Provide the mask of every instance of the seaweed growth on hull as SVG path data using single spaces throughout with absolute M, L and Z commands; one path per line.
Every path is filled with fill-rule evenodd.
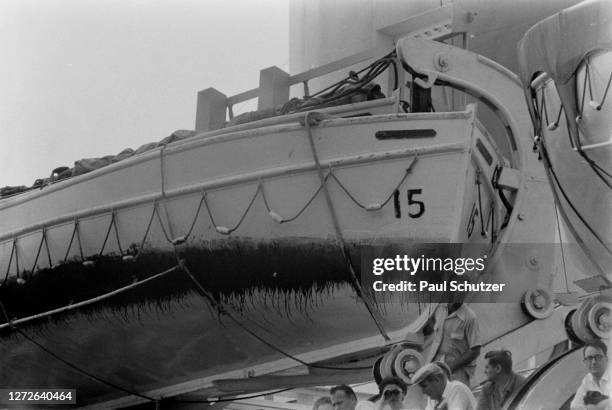
M 80 261 L 70 261 L 50 269 L 45 269 L 25 275 L 26 281 L 10 280 L 0 288 L 0 297 L 9 316 L 13 321 L 37 315 L 41 317 L 24 322 L 30 326 L 60 320 L 77 312 L 88 315 L 111 313 L 118 317 L 137 316 L 140 308 L 156 309 L 163 314 L 171 303 L 181 305 L 187 296 L 197 291 L 196 285 L 186 272 L 177 266 L 177 254 L 171 251 L 147 251 L 128 261 L 117 255 L 107 255 L 90 258 L 91 263 L 84 264 Z M 214 300 L 208 304 L 214 312 L 216 304 L 229 306 L 238 312 L 258 307 L 274 309 L 278 314 L 289 315 L 293 312 L 307 313 L 309 307 L 317 304 L 325 294 L 340 286 L 350 286 L 350 273 L 336 246 L 327 242 L 295 243 L 291 241 L 277 241 L 266 243 L 236 241 L 224 246 L 212 248 L 189 246 L 180 250 L 180 257 L 185 260 L 188 270 Z M 131 285 L 133 287 L 104 298 L 99 297 Z M 96 298 L 101 299 L 72 309 L 69 307 Z M 165 271 L 169 272 L 145 283 L 138 283 Z M 44 314 L 55 309 L 65 310 L 49 315 Z M 1 332 L 5 335 L 11 329 L 7 325 Z

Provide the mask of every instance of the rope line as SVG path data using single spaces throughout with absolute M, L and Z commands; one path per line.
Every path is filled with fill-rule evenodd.
M 112 211 L 111 216 L 111 220 L 108 228 L 100 251 L 97 255 L 101 256 L 104 250 L 106 244 L 109 237 L 110 232 L 113 226 L 115 217 L 115 213 L 116 212 Z
M 589 82 L 590 77 L 588 67 L 589 67 L 588 60 L 586 62 L 586 68 L 583 85 L 583 90 L 580 104 L 579 108 L 580 116 L 582 116 L 582 112 L 583 113 L 585 100 L 587 87 L 587 82 L 588 80 L 590 86 L 590 80 Z
M 484 215 L 482 210 L 481 189 L 480 171 L 478 168 L 476 175 L 476 181 L 478 197 L 478 203 L 479 211 L 481 226 L 481 236 L 485 237 L 486 235 L 485 225 L 484 220 Z
M 124 253 L 121 244 L 120 238 L 118 230 L 118 225 L 116 219 L 117 217 L 116 212 L 113 212 L 113 222 L 114 226 L 115 236 L 117 242 L 117 246 L 120 253 L 120 255 L 122 255 L 123 257 Z
M 559 189 L 560 192 L 568 204 L 580 220 L 591 233 L 601 244 L 607 251 L 608 253 L 612 254 L 612 251 L 599 235 L 584 218 L 580 212 L 576 208 L 573 203 L 567 195 L 556 174 L 548 157 L 547 149 L 541 140 L 541 146 L 543 149 L 544 157 L 547 161 L 547 165 L 553 178 L 555 183 Z
M 601 110 L 604 104 L 608 94 L 612 80 L 612 73 L 611 71 L 609 78 L 601 101 L 596 108 L 597 110 Z
M 188 268 L 184 259 L 179 257 L 177 251 L 175 254 L 177 258 L 178 266 L 190 279 L 195 285 L 198 291 L 206 300 L 212 307 L 216 309 L 219 315 L 225 313 L 224 309 L 221 306 L 216 300 L 214 296 L 210 292 L 204 288 L 201 284 L 195 277 Z
M 324 181 L 320 184 L 318 188 L 315 192 L 302 208 L 291 218 L 283 218 L 279 216 L 277 219 L 279 223 L 286 223 L 291 222 L 297 219 L 308 207 L 314 200 L 322 190 L 324 185 L 327 181 L 330 176 L 331 176 L 331 172 L 324 177 Z M 271 208 L 269 204 L 265 195 L 265 192 L 262 187 L 262 194 L 265 206 L 268 212 L 277 215 Z
M 146 227 L 145 233 L 141 242 L 141 244 L 138 250 L 138 255 L 140 255 L 142 250 L 143 249 L 144 249 L 146 239 L 150 231 L 151 226 L 153 221 L 156 214 L 157 202 L 154 202 L 152 211 L 151 215 L 147 224 L 147 229 Z
M 577 146 L 572 138 L 571 127 L 569 121 L 566 115 L 567 131 L 571 148 L 576 150 L 580 156 L 584 159 L 593 171 L 603 182 L 609 189 L 612 189 L 612 185 L 605 177 L 612 178 L 612 174 L 605 169 L 590 157 L 582 148 L 582 143 L 580 140 L 580 131 L 575 131 L 579 134 L 576 137 Z M 541 93 L 541 100 L 537 101 L 537 89 L 536 91 L 534 108 L 536 119 L 539 124 L 540 135 L 544 135 L 544 125 L 543 116 L 546 117 L 546 126 L 549 131 L 553 131 L 557 128 L 563 108 L 563 104 L 560 105 L 556 120 L 552 124 L 548 124 L 547 107 L 545 100 L 545 87 L 541 87 L 539 90 Z M 587 67 L 583 84 L 583 90 L 579 107 L 580 115 L 575 119 L 578 126 L 584 111 L 584 105 L 586 98 L 586 91 L 589 87 L 589 94 L 592 100 L 592 94 L 589 66 L 587 61 Z M 603 97 L 607 96 L 610 81 L 612 81 L 612 72 Z M 603 102 L 593 108 L 600 111 Z M 594 100 L 590 102 L 594 105 Z
M 45 246 L 48 258 L 48 262 L 50 267 L 52 266 L 52 259 L 49 247 L 48 241 L 46 235 L 46 229 L 44 229 L 43 232 L 44 239 L 45 241 Z
M 489 227 L 489 223 L 491 227 L 491 242 L 493 243 L 495 242 L 497 237 L 497 233 L 495 223 L 495 203 L 492 199 L 491 202 L 490 209 L 489 216 L 488 214 L 486 221 L 487 219 L 485 230 L 485 232 L 488 232 Z
M 15 240 L 14 242 L 15 254 L 15 258 L 16 272 L 18 275 L 20 271 L 19 262 L 19 252 L 17 246 L 17 240 Z
M 75 218 L 75 223 L 74 232 L 76 232 L 76 236 L 80 254 L 81 260 L 85 260 L 84 255 L 81 238 L 80 234 L 80 230 L 79 228 L 80 224 L 79 220 Z
M 261 185 L 258 185 L 247 207 L 237 223 L 234 227 L 230 228 L 218 225 L 215 220 L 210 209 L 208 202 L 206 199 L 206 193 L 204 193 L 202 198 L 211 221 L 215 227 L 216 231 L 224 235 L 228 235 L 236 231 L 245 219 L 260 191 Z
M 190 227 L 187 232 L 185 236 L 186 241 L 188 237 L 189 238 L 192 233 L 198 219 L 201 208 L 203 203 L 205 199 L 206 194 L 207 193 L 203 192 L 199 203 L 193 220 Z
M 591 78 L 590 69 L 590 65 L 587 57 L 586 62 L 586 72 L 588 76 L 588 83 L 589 95 L 591 102 L 593 99 L 593 95 Z
M 307 367 L 312 368 L 334 370 L 350 371 L 357 370 L 366 370 L 371 369 L 371 366 L 341 367 L 337 366 L 328 366 L 312 364 L 305 361 L 283 350 L 265 339 L 250 329 L 245 326 L 239 321 L 227 312 L 227 311 L 223 311 L 224 315 L 230 319 L 238 326 L 265 345 L 290 359 L 291 359 Z
M 161 228 L 162 232 L 164 236 L 167 241 L 168 242 L 172 244 L 174 242 L 173 241 L 168 234 L 165 228 L 157 207 L 156 205 L 154 208 L 154 211 L 156 215 Z
M 547 124 L 549 122 L 545 95 L 545 90 L 543 87 L 541 90 L 540 115 L 544 114 L 543 115 L 542 119 L 544 119 Z M 543 126 L 544 122 L 544 121 L 540 121 L 541 127 Z
M 33 344 L 46 353 L 62 363 L 76 371 L 102 384 L 125 393 L 151 401 L 157 401 L 156 399 L 139 393 L 134 392 L 107 380 L 101 378 L 80 367 L 65 359 L 37 341 L 33 339 L 11 321 L 3 303 L 0 299 L 0 307 L 7 321 L 14 330 L 31 343 Z
M 224 316 L 231 320 L 236 325 L 271 349 L 307 367 L 323 369 L 348 371 L 349 370 L 366 370 L 371 368 L 370 366 L 364 367 L 343 367 L 318 365 L 309 363 L 287 352 L 268 341 L 247 327 L 217 302 L 212 294 L 207 290 L 204 287 L 188 268 L 184 259 L 180 258 L 177 252 L 178 265 L 190 279 L 197 289 L 199 294 L 203 296 L 210 305 L 217 311 L 220 316 Z
M 132 289 L 177 270 L 178 266 L 173 267 L 141 280 L 90 299 L 41 313 L 23 318 L 0 324 L 0 330 L 13 325 L 27 323 L 38 319 L 50 317 L 50 316 L 93 304 L 99 302 L 126 291 Z
M 35 259 L 33 265 L 31 269 L 31 272 L 33 272 L 37 265 L 43 243 L 43 241 L 45 245 L 48 258 L 49 267 L 53 266 L 52 265 L 52 259 L 51 257 L 47 239 L 46 238 L 46 229 L 44 226 L 42 229 L 42 234 L 41 239 Z
M 555 120 L 554 123 L 553 122 L 555 129 L 558 125 L 560 120 L 561 114 L 562 113 L 564 109 L 562 104 L 559 105 L 559 110 Z M 552 125 L 548 125 L 549 127 Z
M 371 317 L 375 323 L 380 333 L 387 342 L 390 339 L 376 314 L 374 309 L 368 297 L 364 294 L 358 279 L 346 248 L 346 244 L 342 233 L 329 191 L 326 186 L 322 168 L 319 159 L 314 140 L 313 134 L 311 128 L 311 117 L 317 112 L 308 112 L 304 118 L 304 124 L 309 143 L 315 163 L 320 181 L 323 186 L 323 191 L 328 207 L 336 235 L 336 239 L 342 255 L 346 263 L 350 273 L 354 288 L 357 294 L 364 303 Z
M 408 176 L 411 172 L 413 167 L 416 163 L 418 159 L 418 156 L 415 156 L 412 161 L 409 165 L 399 183 L 393 188 L 391 192 L 381 204 L 374 204 L 374 207 L 369 207 L 363 204 L 354 197 L 345 186 L 338 178 L 332 170 L 330 170 L 329 174 L 338 184 L 345 193 L 356 205 L 362 209 L 369 211 L 374 210 L 378 210 L 384 208 L 390 201 L 393 197 L 395 191 L 399 189 L 402 184 L 404 183 Z
M 10 257 L 9 259 L 9 263 L 8 263 L 6 272 L 5 277 L 3 281 L 2 285 L 5 285 L 8 279 L 9 274 L 12 263 L 13 257 L 16 250 L 16 246 L 17 238 L 14 238 L 13 240 Z M 18 274 L 18 269 L 17 272 Z
M 564 253 L 563 240 L 561 236 L 560 222 L 557 207 L 553 202 L 553 206 L 555 210 L 556 220 L 558 233 L 559 235 L 559 239 L 561 250 L 563 269 L 564 272 L 566 289 L 567 293 L 570 293 L 569 289 L 567 273 L 566 266 L 565 257 Z

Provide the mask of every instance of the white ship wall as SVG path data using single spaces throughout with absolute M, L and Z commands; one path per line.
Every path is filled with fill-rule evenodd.
M 574 0 L 458 0 L 453 1 L 441 0 L 290 0 L 290 72 L 296 73 L 337 60 L 375 46 L 382 46 L 392 50 L 395 34 L 389 34 L 391 27 L 419 14 L 449 5 L 454 8 L 453 31 L 469 31 L 469 49 L 493 59 L 515 72 L 517 71 L 517 43 L 525 32 L 538 21 L 580 1 Z

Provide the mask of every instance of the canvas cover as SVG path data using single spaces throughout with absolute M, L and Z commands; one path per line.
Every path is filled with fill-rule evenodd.
M 589 53 L 596 50 L 612 50 L 612 0 L 590 0 L 578 4 L 562 11 L 538 23 L 527 32 L 519 44 L 519 60 L 522 79 L 526 85 L 532 80 L 532 75 L 539 71 L 547 72 L 553 78 L 558 85 L 566 83 L 572 76 L 585 56 Z
M 525 35 L 519 44 L 519 61 L 521 81 L 527 86 L 531 83 L 535 75 L 541 72 L 547 73 L 554 81 L 567 114 L 575 119 L 576 113 L 576 71 L 586 56 L 599 50 L 612 50 L 612 0 L 590 0 L 578 4 L 549 17 L 532 27 Z

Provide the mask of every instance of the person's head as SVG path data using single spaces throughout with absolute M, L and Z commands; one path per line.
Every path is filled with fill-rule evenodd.
M 412 383 L 419 385 L 424 394 L 435 400 L 440 401 L 448 380 L 444 371 L 439 367 L 433 363 L 429 363 L 418 370 L 413 377 Z
M 333 410 L 354 410 L 357 403 L 357 398 L 352 388 L 347 385 L 340 385 L 331 388 L 330 391 L 331 399 Z
M 485 354 L 485 358 L 487 361 L 484 372 L 488 380 L 493 380 L 497 379 L 501 375 L 506 375 L 512 373 L 512 356 L 510 351 L 506 350 L 493 350 L 495 351 L 490 351 Z
M 407 392 L 407 385 L 401 378 L 397 377 L 387 377 L 382 379 L 379 385 L 379 390 L 381 398 L 383 402 L 389 405 L 393 409 L 401 409 L 403 406 L 403 401 Z
M 600 340 L 596 340 L 585 345 L 583 349 L 583 358 L 589 372 L 596 378 L 601 378 L 607 369 L 608 361 L 606 344 Z
M 332 401 L 330 397 L 326 396 L 322 397 L 321 397 L 314 402 L 313 405 L 312 410 L 333 410 Z

